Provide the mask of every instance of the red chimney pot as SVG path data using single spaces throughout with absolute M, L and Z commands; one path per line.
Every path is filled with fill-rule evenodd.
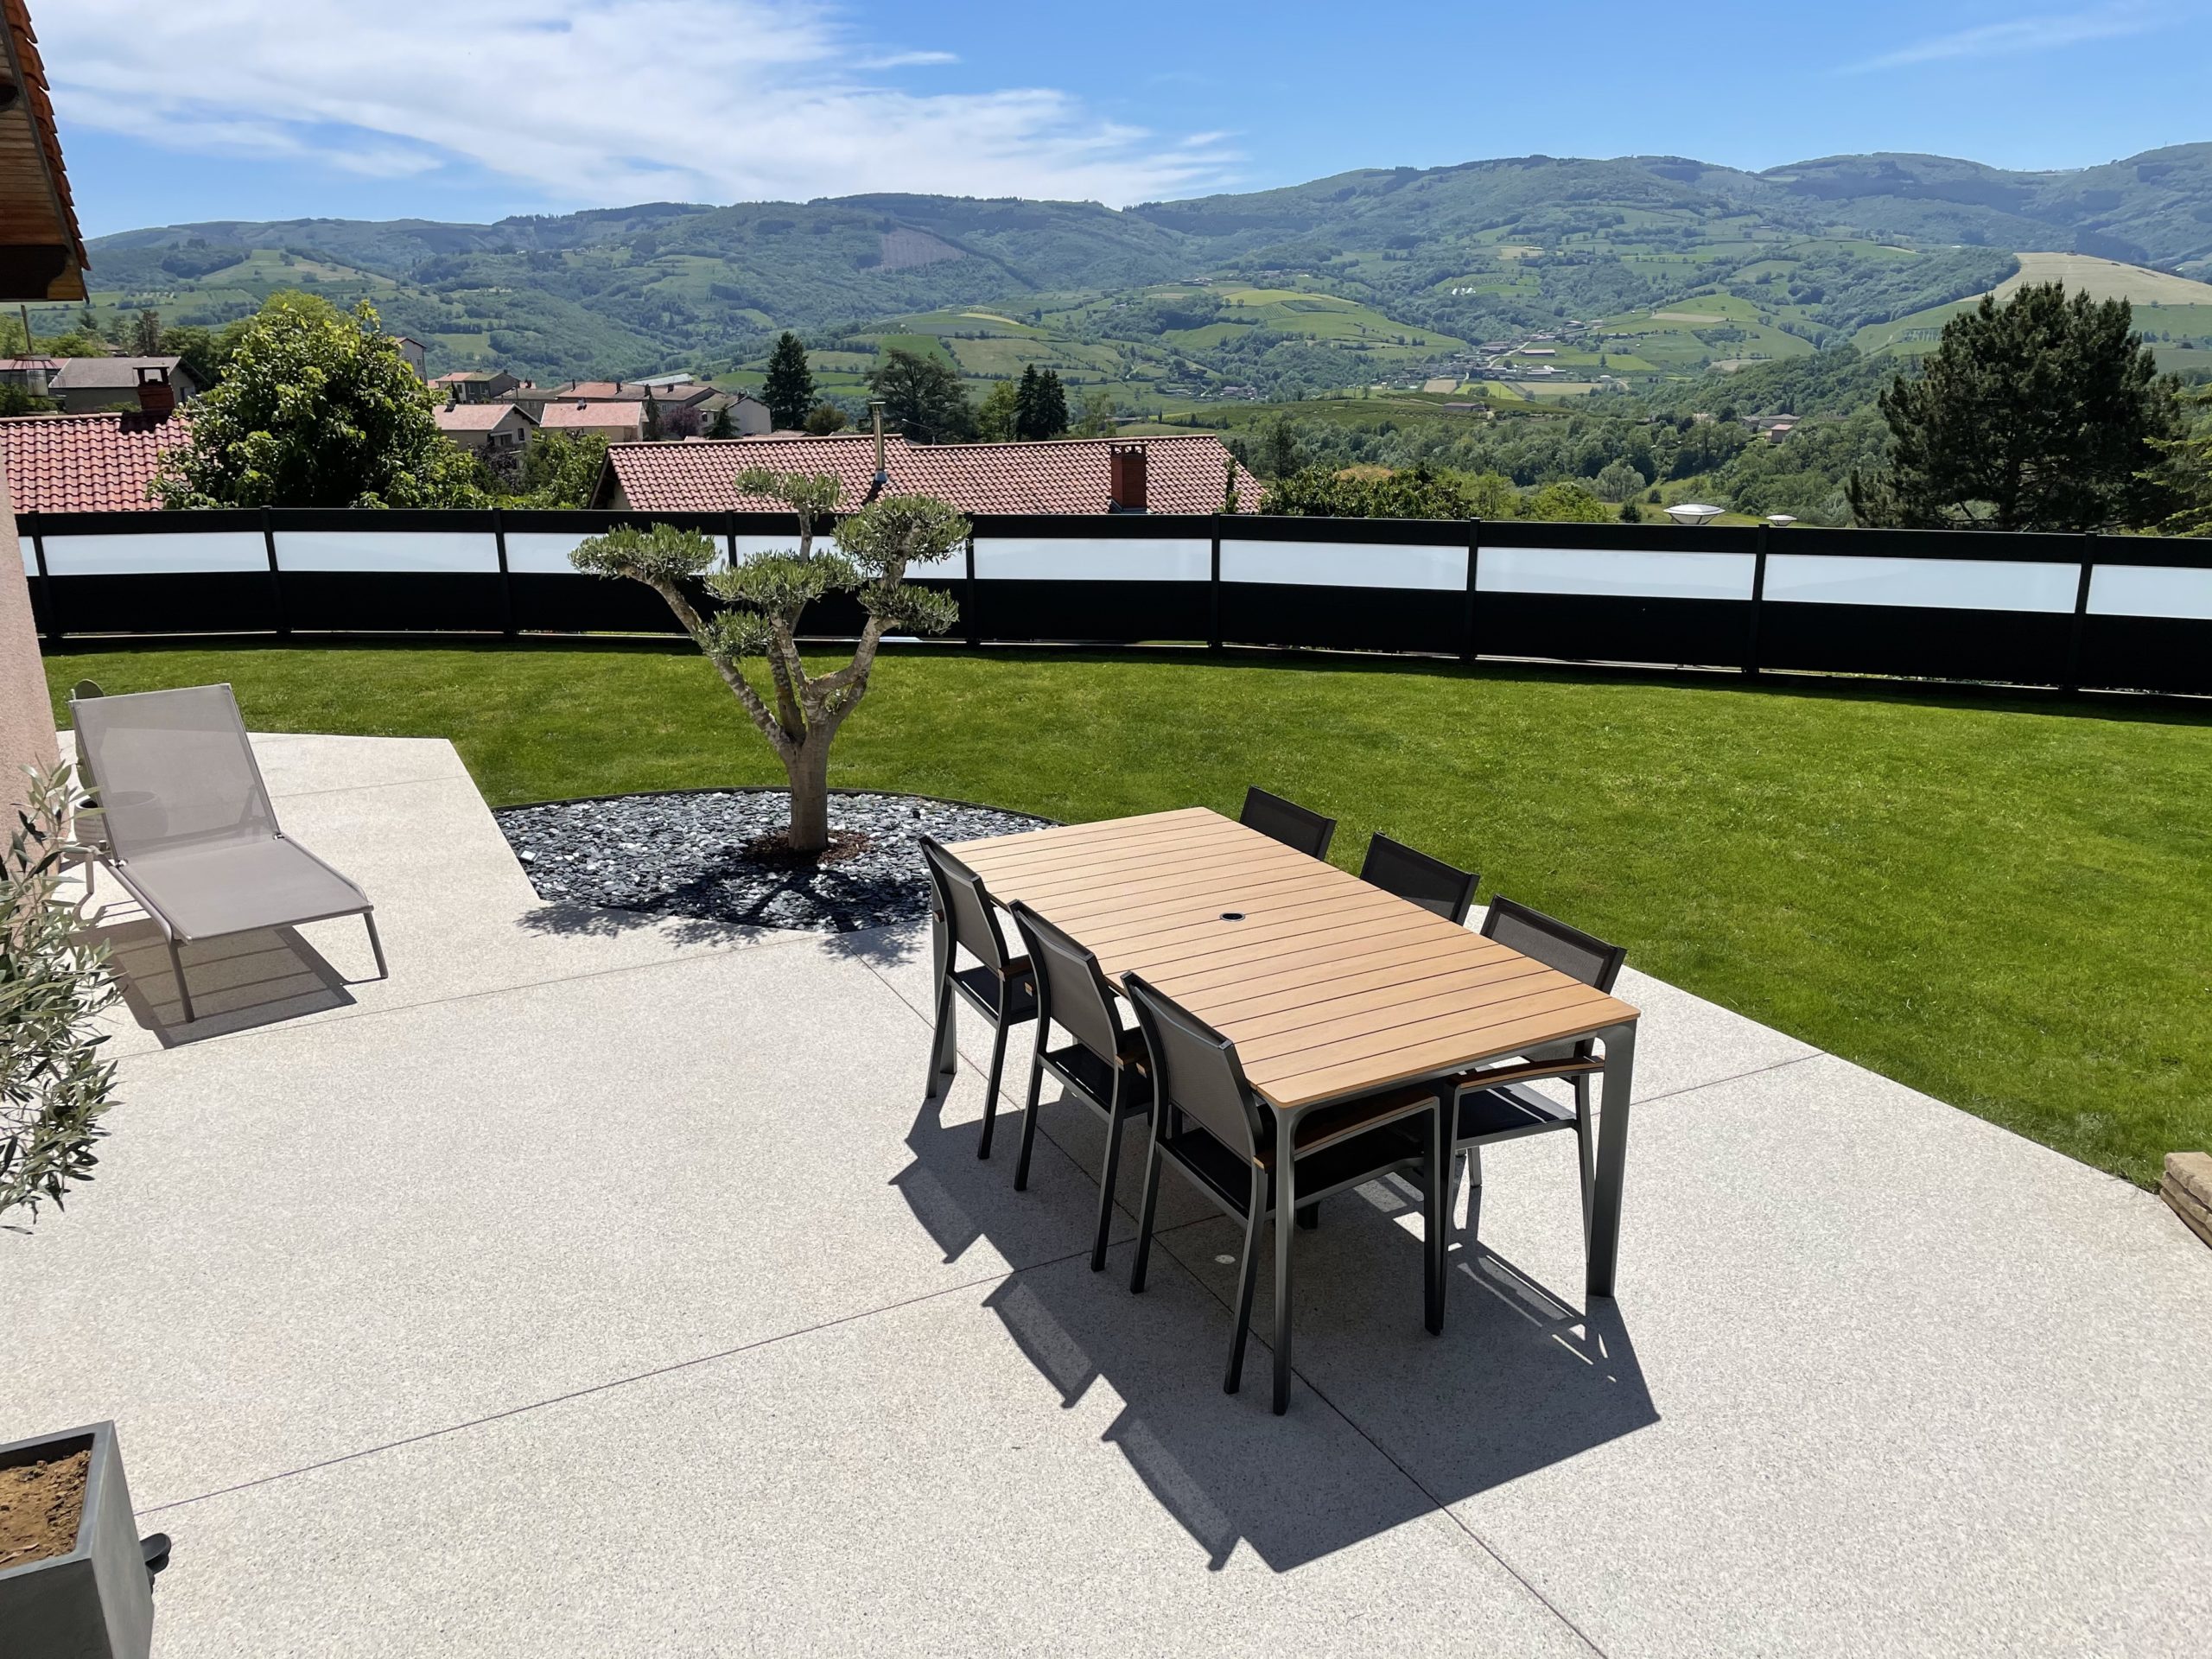
M 1109 446 L 1109 511 L 1120 512 L 1143 512 L 1147 511 L 1147 466 L 1146 448 L 1142 443 L 1114 443 Z

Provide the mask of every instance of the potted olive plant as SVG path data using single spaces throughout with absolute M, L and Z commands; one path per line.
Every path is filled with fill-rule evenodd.
M 118 994 L 102 951 L 82 942 L 73 912 L 58 900 L 71 814 L 82 802 L 67 766 L 29 774 L 0 866 L 0 1220 L 19 1208 L 35 1218 L 42 1202 L 60 1209 L 69 1185 L 90 1179 L 97 1160 L 91 1149 L 112 1091 L 114 1065 L 102 1057 L 95 1017 Z M 143 1659 L 150 1650 L 150 1571 L 168 1553 L 165 1536 L 139 1540 L 113 1423 L 103 1422 L 0 1446 L 0 1648 L 12 1659 Z

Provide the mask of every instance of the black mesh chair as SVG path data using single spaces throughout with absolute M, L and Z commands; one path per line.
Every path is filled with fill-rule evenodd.
M 1476 1233 L 1482 1181 L 1481 1149 L 1484 1145 L 1552 1131 L 1573 1129 L 1576 1136 L 1586 1248 L 1593 1201 L 1594 1160 L 1590 1083 L 1603 1068 L 1592 1039 L 1531 1049 L 1505 1064 L 1465 1074 L 1455 1081 L 1454 1154 L 1465 1153 L 1469 1169 L 1468 1233 Z M 1624 960 L 1626 949 L 1611 944 L 1510 899 L 1493 897 L 1480 933 L 1601 991 L 1611 993 Z M 1560 1077 L 1572 1082 L 1573 1103 L 1569 1109 L 1528 1086 L 1530 1081 Z
M 1325 858 L 1337 822 L 1257 787 L 1249 787 L 1238 822 L 1317 859 Z
M 1371 836 L 1360 872 L 1360 879 L 1461 925 L 1465 923 L 1479 880 L 1478 874 L 1464 871 L 1379 833 Z
M 1244 1224 L 1235 1329 L 1224 1388 L 1237 1392 L 1256 1286 L 1262 1224 L 1282 1225 L 1277 1199 L 1282 1165 L 1274 1112 L 1250 1087 L 1232 1043 L 1133 973 L 1123 980 L 1145 1039 L 1156 1093 L 1130 1286 L 1133 1294 L 1144 1289 L 1162 1163 L 1173 1163 L 1217 1207 Z M 1443 1319 L 1446 1174 L 1450 1166 L 1438 1088 L 1433 1084 L 1389 1090 L 1311 1110 L 1297 1120 L 1290 1154 L 1294 1204 L 1325 1198 L 1395 1172 L 1421 1167 L 1424 1190 L 1424 1322 L 1432 1332 L 1440 1331 Z M 1273 1411 L 1281 1415 L 1288 1405 L 1292 1299 L 1287 1250 L 1278 1246 L 1274 1295 Z
M 953 999 L 957 992 L 992 1025 L 994 1035 L 977 1157 L 988 1159 L 1009 1028 L 1035 1018 L 1038 1002 L 1031 963 L 1007 951 L 982 879 L 926 835 L 919 840 L 932 887 L 938 938 L 935 1069 L 931 1095 L 957 1071 Z M 960 969 L 957 962 L 963 950 L 976 959 L 978 966 Z
M 1033 967 L 1038 996 L 1038 1023 L 1014 1186 L 1026 1189 L 1037 1123 L 1043 1077 L 1049 1071 L 1077 1099 L 1103 1116 L 1108 1125 L 1090 1268 L 1096 1272 L 1104 1268 L 1124 1127 L 1130 1119 L 1148 1116 L 1153 1092 L 1141 1030 L 1124 1030 L 1116 1012 L 1114 994 L 1094 954 L 1030 908 L 1017 901 L 1010 909 Z M 1056 1025 L 1074 1040 L 1063 1046 L 1051 1046 L 1052 1029 Z

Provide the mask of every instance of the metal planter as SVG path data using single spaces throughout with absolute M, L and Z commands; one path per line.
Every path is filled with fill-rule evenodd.
M 148 1565 L 137 1529 L 113 1422 L 102 1423 L 0 1446 L 0 1469 L 69 1457 L 88 1447 L 91 1452 L 82 1513 L 73 1549 L 0 1572 L 0 1645 L 12 1659 L 146 1659 L 150 1650 L 153 1609 Z

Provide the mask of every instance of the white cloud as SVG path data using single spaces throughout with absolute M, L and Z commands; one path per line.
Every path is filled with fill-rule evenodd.
M 1857 73 L 1952 60 L 1982 59 L 2038 53 L 2090 41 L 2146 33 L 2176 21 L 2137 4 L 2117 4 L 2069 14 L 2016 18 L 1971 28 L 1929 38 L 1847 67 L 1847 73 Z
M 864 39 L 840 14 L 807 0 L 73 0 L 41 14 L 42 48 L 64 122 L 125 133 L 188 152 L 289 158 L 390 177 L 467 162 L 531 185 L 550 204 L 614 205 L 652 198 L 738 201 L 897 191 L 1099 200 L 1116 206 L 1219 184 L 1232 157 L 1215 135 L 1161 136 L 1103 118 L 1058 89 L 1021 87 L 960 92 L 915 91 L 881 78 L 885 70 L 954 62 L 951 54 Z

